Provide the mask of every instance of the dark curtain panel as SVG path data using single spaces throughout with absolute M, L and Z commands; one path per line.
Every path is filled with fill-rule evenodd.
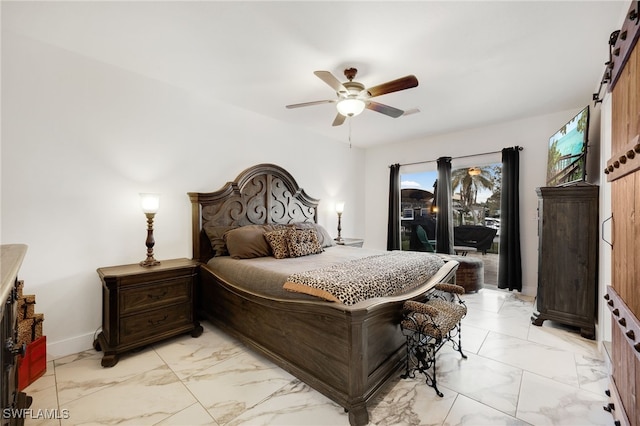
M 387 250 L 399 250 L 401 242 L 400 229 L 400 164 L 394 164 L 390 166 L 389 195 L 388 222 L 388 233 Z
M 442 157 L 437 160 L 438 177 L 437 184 L 436 204 L 438 208 L 436 216 L 436 252 L 441 253 L 454 254 L 453 233 L 452 198 L 451 177 L 451 157 Z
M 506 148 L 502 150 L 502 182 L 499 260 L 498 288 L 522 291 L 522 276 L 519 211 L 519 152 L 521 148 L 517 146 L 512 148 Z

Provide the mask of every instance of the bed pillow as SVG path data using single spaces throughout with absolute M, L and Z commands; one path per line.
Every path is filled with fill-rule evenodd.
M 289 257 L 289 252 L 287 244 L 287 237 L 288 229 L 277 229 L 277 230 L 265 232 L 264 237 L 269 244 L 272 251 L 273 255 L 276 259 L 281 259 Z
M 315 229 L 317 234 L 318 241 L 323 248 L 328 247 L 335 246 L 336 244 L 335 242 L 327 231 L 323 226 L 316 223 L 310 222 L 298 222 L 292 225 L 297 229 Z
M 237 259 L 244 259 L 269 256 L 271 255 L 271 248 L 264 236 L 265 231 L 274 229 L 269 225 L 247 225 L 230 230 L 224 234 L 224 238 L 230 257 Z
M 215 256 L 225 256 L 229 255 L 229 254 L 224 238 L 225 233 L 238 227 L 234 226 L 206 226 L 204 230 L 209 239 Z
M 316 230 L 312 228 L 308 229 L 296 229 L 290 228 L 286 236 L 288 249 L 290 257 L 297 257 L 321 253 L 323 249 L 318 240 L 318 236 Z

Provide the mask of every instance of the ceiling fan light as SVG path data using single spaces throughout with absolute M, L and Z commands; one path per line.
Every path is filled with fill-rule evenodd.
M 338 111 L 341 115 L 350 117 L 359 115 L 365 108 L 365 102 L 360 99 L 352 98 L 348 98 L 342 100 L 338 102 L 336 106 Z

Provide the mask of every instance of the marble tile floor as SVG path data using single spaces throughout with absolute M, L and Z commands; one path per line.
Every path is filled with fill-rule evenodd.
M 348 425 L 348 416 L 341 407 L 205 322 L 203 335 L 195 339 L 186 334 L 121 357 L 120 362 L 113 368 L 100 367 L 101 353 L 91 350 L 48 362 L 47 373 L 26 389 L 34 401 L 26 425 L 258 425 Z M 393 380 L 369 409 L 371 425 L 556 425 L 579 426 L 613 424 L 612 417 L 601 408 L 606 404 L 607 366 L 604 353 L 595 342 L 581 338 L 579 333 L 548 321 L 541 327 L 530 325 L 530 316 L 535 308 L 534 301 L 516 294 L 492 289 L 484 289 L 476 294 L 465 295 L 469 313 L 463 321 L 463 348 L 469 359 L 464 360 L 448 346 L 438 354 L 438 381 L 444 397 L 440 398 L 421 378 Z

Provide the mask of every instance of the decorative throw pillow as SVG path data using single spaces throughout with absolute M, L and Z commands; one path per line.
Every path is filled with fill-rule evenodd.
M 289 257 L 289 252 L 287 244 L 287 237 L 288 229 L 277 229 L 277 230 L 266 232 L 264 233 L 264 237 L 270 245 L 273 255 L 277 259 L 281 259 Z
M 269 256 L 271 255 L 271 249 L 267 241 L 264 236 L 265 230 L 273 230 L 272 227 L 261 225 L 246 225 L 229 231 L 224 234 L 224 238 L 230 257 L 237 259 L 244 259 Z
M 297 229 L 315 229 L 317 233 L 317 237 L 320 244 L 323 248 L 328 247 L 335 246 L 336 244 L 324 227 L 316 223 L 310 222 L 298 222 L 291 225 Z
M 316 229 L 302 229 L 304 230 L 289 228 L 287 235 L 287 243 L 290 257 L 297 257 L 320 253 L 324 250 L 323 249 L 318 240 Z
M 229 255 L 229 254 L 224 238 L 225 233 L 238 227 L 234 226 L 206 226 L 204 230 L 209 239 L 215 256 L 225 256 Z

